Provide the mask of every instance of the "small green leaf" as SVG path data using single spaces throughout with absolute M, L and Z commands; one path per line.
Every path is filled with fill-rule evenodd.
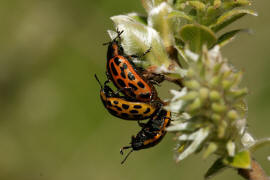
M 223 158 L 223 163 L 228 166 L 235 168 L 249 169 L 251 166 L 251 161 L 250 152 L 248 151 L 243 151 L 238 153 L 233 157 L 228 157 L 224 159 Z
M 226 169 L 226 165 L 223 163 L 221 158 L 220 158 L 216 160 L 210 168 L 209 168 L 204 177 L 205 177 L 205 179 L 211 178 L 212 177 L 218 173 L 222 171 L 220 170 L 224 170 L 225 167 Z
M 252 4 L 248 1 L 250 0 L 238 0 L 236 1 L 224 2 L 223 4 L 223 8 L 227 10 L 230 9 L 238 7 L 246 6 Z
M 192 22 L 193 21 L 193 17 L 189 15 L 188 16 L 185 12 L 181 11 L 174 10 L 173 12 L 172 10 L 172 12 L 168 14 L 168 18 L 183 18 L 184 19 Z
M 206 17 L 204 21 L 204 25 L 208 25 L 211 24 L 216 21 L 217 17 L 219 17 L 222 12 L 222 9 L 220 8 L 215 7 L 217 6 L 209 6 L 206 11 Z
M 213 46 L 217 41 L 217 39 L 213 31 L 210 29 L 208 27 L 197 24 L 190 24 L 183 26 L 180 30 L 180 36 L 183 41 L 187 44 L 188 44 L 190 48 L 193 52 L 198 53 L 202 50 L 202 46 L 205 44 L 206 44 L 208 48 Z
M 238 33 L 243 32 L 251 32 L 247 29 L 236 29 L 238 30 L 233 30 L 225 33 L 219 37 L 217 43 L 214 45 L 218 45 L 222 47 L 226 45 L 232 41 L 236 36 Z
M 270 138 L 264 138 L 262 139 L 256 140 L 256 142 L 248 148 L 251 152 L 254 152 L 260 148 L 261 148 L 267 145 L 270 145 Z
M 254 15 L 252 16 L 257 16 L 257 13 L 251 10 L 245 9 L 236 9 L 226 12 L 218 18 L 216 23 L 211 25 L 210 26 L 211 29 L 216 32 L 220 30 L 240 18 L 247 14 Z

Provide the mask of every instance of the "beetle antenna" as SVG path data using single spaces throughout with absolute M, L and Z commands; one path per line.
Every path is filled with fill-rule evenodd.
M 121 164 L 125 164 L 124 163 L 132 152 L 135 150 L 131 149 L 129 152 L 122 161 Z M 123 154 L 123 150 L 126 149 L 132 148 L 131 147 L 132 146 L 127 146 L 120 149 L 120 154 L 124 155 Z
M 94 74 L 95 78 L 100 86 L 102 90 L 103 87 L 101 83 L 96 74 L 95 75 Z
M 117 28 L 116 32 L 117 30 L 117 35 L 113 40 L 102 44 L 104 46 L 110 44 L 112 42 L 117 41 L 115 40 L 119 38 L 120 39 L 122 38 L 120 37 L 121 35 L 124 31 L 125 30 L 119 31 Z
M 121 39 L 120 35 L 121 37 L 121 35 L 124 31 L 125 30 L 119 31 L 117 28 L 117 33 L 118 35 L 114 38 L 113 42 L 114 41 L 118 38 Z

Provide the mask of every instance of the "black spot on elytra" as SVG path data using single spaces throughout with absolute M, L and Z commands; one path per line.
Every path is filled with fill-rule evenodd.
M 122 87 L 126 87 L 125 82 L 121 79 L 117 79 L 118 84 Z
M 125 75 L 124 69 L 121 68 L 121 74 L 120 74 L 125 80 L 126 77 L 126 73 Z
M 129 107 L 130 106 L 126 104 L 122 104 L 122 106 L 124 109 L 128 109 Z
M 121 117 L 126 118 L 130 117 L 129 116 L 127 113 L 123 113 L 122 112 Z
M 150 98 L 150 93 L 142 93 L 141 92 L 140 97 L 146 99 Z
M 133 85 L 135 84 L 129 83 L 128 84 L 129 88 L 130 87 L 135 91 L 138 89 L 137 86 Z
M 122 111 L 122 109 L 120 107 L 116 106 L 115 106 L 118 111 Z
M 110 106 L 112 106 L 111 101 L 107 101 L 107 105 Z
M 128 74 L 128 78 L 131 80 L 135 80 L 135 76 L 130 72 Z
M 134 114 L 138 114 L 138 111 L 136 110 L 131 110 L 130 113 Z
M 150 112 L 150 108 L 147 108 L 145 112 L 143 113 L 146 114 Z
M 117 65 L 118 65 L 122 62 L 121 61 L 117 56 L 116 58 L 115 56 L 114 61 L 116 64 Z
M 111 113 L 111 114 L 116 115 L 119 113 L 114 110 L 110 109 L 107 110 Z
M 143 83 L 140 81 L 137 83 L 140 88 L 144 88 L 145 87 Z
M 117 70 L 116 70 L 113 62 L 110 63 L 111 69 L 112 71 L 115 76 L 119 75 L 118 74 Z
M 143 107 L 140 105 L 134 105 L 133 107 L 136 109 L 141 109 Z
M 123 69 L 127 69 L 128 67 L 126 63 L 123 63 L 123 67 L 122 65 Z
M 114 104 L 118 104 L 120 102 L 116 101 L 114 101 L 113 100 Z

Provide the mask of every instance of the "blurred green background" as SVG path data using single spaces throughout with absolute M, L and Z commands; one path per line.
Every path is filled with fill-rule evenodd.
M 157 180 L 166 179 L 174 180 L 183 179 L 203 179 L 203 174 L 212 163 L 214 158 L 203 161 L 200 155 L 192 156 L 176 165 L 173 158 L 174 137 L 170 134 L 155 148 L 134 152 L 123 166 L 119 164 L 123 157 L 119 153 L 119 147 L 129 144 L 131 135 L 136 133 L 139 129 L 136 123 L 122 120 L 112 117 L 104 108 L 99 99 L 99 87 L 93 76 L 96 72 L 101 80 L 105 79 L 106 48 L 101 44 L 109 40 L 106 30 L 113 27 L 109 17 L 114 15 L 132 12 L 145 13 L 138 0 L 129 1 L 121 0 L 79 0 L 75 1 L 69 0 L 1 0 L 0 5 L 0 180 L 72 180 L 76 179 L 85 180 L 153 179 Z M 270 110 L 270 85 L 269 81 L 270 71 L 270 46 L 270 22 L 269 1 L 254 1 L 253 6 L 259 13 L 259 17 L 245 17 L 235 27 L 250 27 L 255 33 L 251 35 L 243 34 L 231 44 L 223 49 L 223 55 L 228 58 L 238 69 L 244 69 L 245 75 L 243 84 L 251 90 L 248 97 L 249 111 L 248 121 L 250 131 L 258 138 L 270 135 Z M 255 157 L 270 175 L 270 162 L 266 159 L 270 154 L 270 148 L 266 147 L 256 152 Z M 229 169 L 216 176 L 212 180 L 241 179 L 234 170 Z M 165 96 L 169 96 L 165 84 L 160 91 Z

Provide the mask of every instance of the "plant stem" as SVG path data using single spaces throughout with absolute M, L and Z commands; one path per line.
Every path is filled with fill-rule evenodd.
M 270 179 L 264 171 L 258 162 L 256 162 L 253 158 L 251 164 L 251 169 L 238 169 L 238 174 L 244 178 L 248 180 L 270 180 Z

